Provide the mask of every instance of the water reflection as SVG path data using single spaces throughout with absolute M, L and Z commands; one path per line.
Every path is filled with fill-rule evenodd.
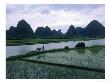
M 85 52 L 85 48 L 81 49 L 76 49 L 75 51 L 79 54 L 84 54 Z
M 95 49 L 89 48 L 87 49 L 93 54 L 98 54 L 102 49 L 103 51 L 103 47 L 95 47 Z
M 75 51 L 79 54 L 84 54 L 86 50 L 93 54 L 98 54 L 101 50 L 105 49 L 102 47 L 94 47 L 95 49 L 90 48 L 86 48 L 85 50 L 85 48 L 79 49 L 75 49 Z

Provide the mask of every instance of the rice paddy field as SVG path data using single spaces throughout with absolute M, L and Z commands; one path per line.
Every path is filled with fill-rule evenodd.
M 26 57 L 14 60 L 7 61 L 6 64 L 6 78 L 9 79 L 104 79 L 105 77 L 105 50 L 104 46 L 100 46 L 102 47 L 95 47 L 87 48 L 77 49 L 61 51 L 52 52 L 44 53 L 37 55 Z

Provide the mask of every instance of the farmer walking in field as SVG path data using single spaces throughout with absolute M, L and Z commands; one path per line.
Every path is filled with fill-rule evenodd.
M 42 48 L 44 51 L 44 44 Z

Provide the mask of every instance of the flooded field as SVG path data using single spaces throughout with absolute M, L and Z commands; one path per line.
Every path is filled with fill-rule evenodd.
M 55 53 L 47 53 L 41 54 L 34 56 L 22 58 L 22 60 L 19 60 L 7 61 L 6 65 L 7 67 L 6 72 L 7 78 L 66 78 L 81 78 L 91 78 L 97 79 L 101 78 L 104 79 L 105 77 L 105 48 L 103 47 L 90 47 L 92 48 L 78 49 L 70 50 L 54 52 Z M 74 67 L 77 66 L 78 68 Z

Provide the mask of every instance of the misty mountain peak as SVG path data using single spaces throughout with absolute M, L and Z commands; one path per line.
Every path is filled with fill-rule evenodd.
M 90 26 L 98 26 L 101 27 L 99 26 L 104 27 L 100 22 L 96 20 L 92 20 L 87 26 L 87 27 Z
M 40 38 L 38 37 L 42 38 L 55 37 L 61 36 L 59 37 L 67 35 L 66 36 L 66 37 L 70 37 L 83 36 L 87 37 L 92 36 L 97 36 L 102 35 L 100 36 L 105 35 L 105 27 L 100 23 L 96 20 L 92 20 L 85 28 L 80 27 L 76 27 L 76 28 L 72 25 L 70 25 L 70 26 L 65 34 L 62 33 L 60 28 L 57 32 L 54 28 L 54 30 L 51 30 L 49 26 L 44 27 L 46 28 L 42 27 L 37 27 L 36 32 L 35 30 L 35 34 L 33 31 L 30 25 L 23 19 L 19 21 L 17 25 L 17 27 L 15 27 L 11 26 L 9 30 L 5 31 L 8 33 L 6 35 L 7 39 L 23 39 L 28 38 L 26 39 L 33 38 L 37 38 L 35 37 Z

